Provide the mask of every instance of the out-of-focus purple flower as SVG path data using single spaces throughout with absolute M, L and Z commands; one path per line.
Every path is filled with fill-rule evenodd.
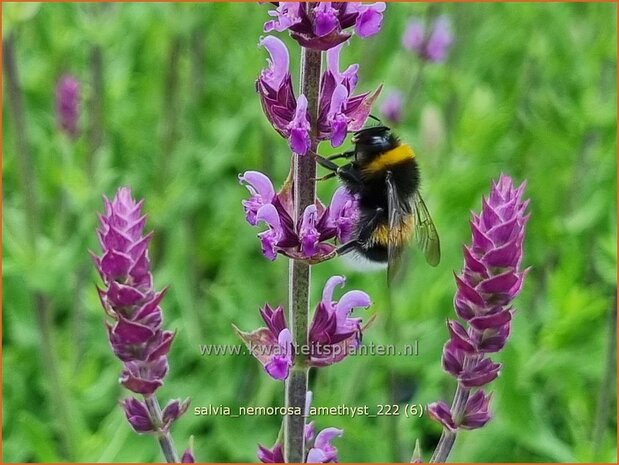
M 305 154 L 309 147 L 309 120 L 307 114 L 307 100 L 302 94 L 297 101 L 292 86 L 292 81 L 289 69 L 289 53 L 284 43 L 279 39 L 273 36 L 268 36 L 261 39 L 259 44 L 267 49 L 270 55 L 269 66 L 262 71 L 256 83 L 256 89 L 259 94 L 264 113 L 276 131 L 283 137 L 288 139 L 292 150 L 301 155 Z
M 334 290 L 345 283 L 345 278 L 337 275 L 328 280 L 323 291 L 323 296 L 316 308 L 309 332 L 309 365 L 315 367 L 327 366 L 342 360 L 359 346 L 363 329 L 361 325 L 361 318 L 354 318 L 349 315 L 356 308 L 368 308 L 372 302 L 366 293 L 356 290 L 347 292 L 337 301 L 333 299 Z M 269 375 L 275 379 L 286 379 L 294 358 L 294 346 L 289 329 L 287 328 L 283 307 L 272 308 L 267 304 L 259 311 L 266 326 L 250 332 L 244 332 L 235 327 L 235 331 L 247 346 L 250 352 L 263 366 Z
M 313 446 L 308 450 L 306 463 L 330 463 L 337 462 L 337 449 L 330 443 L 334 438 L 343 436 L 343 430 L 331 427 L 322 430 L 315 438 Z
M 354 290 L 346 293 L 337 301 L 333 300 L 333 294 L 336 287 L 345 285 L 345 278 L 340 276 L 332 276 L 325 285 L 322 298 L 316 308 L 309 330 L 309 342 L 311 349 L 309 364 L 313 366 L 328 366 L 341 360 L 357 348 L 360 342 L 362 333 L 361 318 L 351 318 L 350 314 L 354 308 L 368 308 L 371 304 L 370 298 L 365 292 Z
M 446 59 L 449 49 L 453 41 L 453 36 L 449 19 L 443 16 L 439 16 L 433 23 L 429 31 L 427 31 L 422 21 L 414 18 L 410 20 L 402 38 L 402 43 L 405 48 L 410 51 L 417 54 L 422 59 L 433 62 L 441 62 Z
M 181 457 L 181 463 L 195 463 L 196 461 L 194 453 L 193 442 L 193 436 L 190 437 L 190 438 L 188 447 L 185 449 Z
M 471 389 L 480 388 L 494 380 L 500 373 L 501 365 L 491 360 L 488 355 L 500 351 L 509 338 L 511 321 L 514 312 L 511 305 L 521 289 L 528 269 L 521 269 L 525 228 L 529 215 L 525 213 L 529 202 L 522 199 L 525 183 L 515 188 L 510 177 L 502 175 L 497 183 L 493 182 L 490 198 L 482 200 L 482 210 L 480 216 L 473 213 L 471 222 L 472 244 L 464 247 L 464 269 L 456 276 L 457 290 L 454 303 L 457 316 L 467 324 L 454 320 L 447 321 L 450 339 L 443 348 L 443 369 L 457 379 L 462 392 L 468 395 Z M 447 415 L 445 405 L 441 402 L 432 404 L 428 407 L 435 418 L 446 426 L 448 417 L 458 422 L 454 426 L 470 429 L 482 427 L 490 418 L 488 407 L 490 398 L 480 389 L 469 396 L 463 411 Z
M 326 242 L 335 239 L 344 244 L 352 238 L 359 217 L 358 202 L 344 187 L 338 189 L 334 195 L 330 206 L 326 207 L 318 200 L 312 205 L 308 206 L 296 224 L 292 219 L 292 207 L 291 186 L 287 185 L 279 192 L 275 194 L 271 180 L 263 174 L 252 170 L 239 175 L 240 182 L 246 185 L 251 195 L 249 199 L 242 202 L 248 223 L 253 226 L 267 225 L 267 229 L 258 234 L 265 257 L 274 261 L 279 253 L 291 258 L 316 263 L 329 259 L 335 255 L 335 245 Z
M 402 38 L 402 45 L 409 51 L 421 54 L 425 38 L 425 27 L 423 22 L 415 17 L 409 20 Z
M 384 1 L 371 4 L 363 4 L 359 2 L 319 2 L 314 4 L 298 2 L 279 2 L 274 10 L 269 10 L 269 16 L 276 18 L 266 22 L 264 26 L 264 32 L 289 30 L 291 36 L 304 47 L 324 51 L 343 43 L 353 34 L 345 29 L 353 27 L 356 34 L 363 38 L 371 36 L 379 32 L 382 25 L 383 13 L 386 7 Z
M 343 143 L 348 132 L 356 131 L 362 128 L 370 113 L 372 104 L 378 96 L 382 88 L 380 87 L 372 93 L 365 93 L 357 95 L 352 95 L 357 83 L 358 77 L 357 73 L 358 69 L 358 64 L 351 65 L 344 71 L 340 72 L 340 55 L 343 43 L 327 51 L 327 69 L 323 74 L 319 99 L 318 140 L 330 140 L 333 147 L 337 147 Z
M 80 85 L 76 78 L 70 75 L 63 75 L 59 80 L 56 87 L 56 111 L 59 128 L 72 138 L 77 137 L 78 133 L 79 104 L 80 98 Z
M 399 123 L 402 118 L 402 112 L 403 98 L 402 93 L 396 90 L 392 90 L 387 96 L 381 105 L 380 110 L 387 120 L 395 124 Z

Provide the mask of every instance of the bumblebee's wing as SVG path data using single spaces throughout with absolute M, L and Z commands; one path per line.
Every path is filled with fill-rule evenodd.
M 413 202 L 414 230 L 413 234 L 416 243 L 423 253 L 428 264 L 432 266 L 437 266 L 440 261 L 440 242 L 437 232 L 427 208 L 419 192 L 414 195 Z
M 387 171 L 386 181 L 388 205 L 388 282 L 393 283 L 401 267 L 403 254 L 406 244 L 406 238 L 403 237 L 399 238 L 397 236 L 400 232 L 407 216 L 410 216 L 411 212 L 410 207 L 407 202 L 403 202 L 398 195 L 397 188 L 393 180 L 392 173 Z

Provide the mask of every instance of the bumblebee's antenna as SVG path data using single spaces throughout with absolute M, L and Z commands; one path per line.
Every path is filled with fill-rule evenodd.
M 380 119 L 375 116 L 371 114 L 367 115 L 372 119 L 376 121 L 381 125 L 383 125 L 383 123 Z

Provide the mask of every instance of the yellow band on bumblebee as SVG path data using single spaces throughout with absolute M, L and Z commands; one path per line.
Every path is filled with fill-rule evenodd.
M 379 172 L 391 166 L 396 165 L 404 161 L 412 159 L 415 157 L 415 153 L 409 145 L 405 144 L 401 144 L 401 145 L 382 153 L 364 168 L 364 171 L 372 172 Z

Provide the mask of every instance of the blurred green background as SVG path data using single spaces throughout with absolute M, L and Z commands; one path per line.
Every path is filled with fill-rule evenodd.
M 281 406 L 284 385 L 270 379 L 251 356 L 200 356 L 199 344 L 237 344 L 230 323 L 248 330 L 260 325 L 258 310 L 263 303 L 286 304 L 288 262 L 282 257 L 272 264 L 261 256 L 255 230 L 245 223 L 240 203 L 247 195 L 236 174 L 258 168 L 283 183 L 289 164 L 288 146 L 265 121 L 253 84 L 266 62 L 267 52 L 256 47 L 269 6 L 253 4 L 67 4 L 18 5 L 3 4 L 5 54 L 3 116 L 3 461 L 161 461 L 154 439 L 132 433 L 117 402 L 128 395 L 116 382 L 121 368 L 108 347 L 102 311 L 94 287 L 98 280 L 87 251 L 99 251 L 94 231 L 103 193 L 111 197 L 119 186 L 130 185 L 149 213 L 148 227 L 156 231 L 151 251 L 156 287 L 171 286 L 163 304 L 167 328 L 179 330 L 170 355 L 170 372 L 159 399 L 192 396 L 192 406 Z M 381 33 L 365 41 L 355 37 L 342 53 L 342 66 L 360 63 L 359 92 L 384 84 L 386 89 L 411 89 L 421 61 L 400 46 L 408 17 L 432 18 L 445 13 L 452 21 L 455 40 L 446 63 L 425 65 L 398 132 L 415 147 L 424 176 L 423 192 L 442 239 L 443 258 L 439 267 L 431 269 L 415 251 L 406 284 L 395 297 L 395 311 L 388 322 L 383 276 L 355 274 L 337 260 L 314 267 L 312 296 L 315 304 L 329 275 L 346 274 L 349 289 L 363 289 L 372 296 L 377 320 L 364 336 L 365 343 L 404 344 L 419 340 L 418 357 L 354 357 L 311 374 L 315 406 L 387 404 L 393 400 L 422 403 L 451 398 L 456 383 L 440 369 L 441 348 L 447 337 L 445 319 L 453 315 L 454 271 L 462 267 L 461 246 L 470 239 L 469 214 L 502 171 L 527 184 L 531 204 L 524 263 L 532 267 L 519 300 L 510 343 L 498 358 L 505 366 L 501 377 L 492 384 L 494 420 L 483 429 L 460 435 L 451 460 L 499 462 L 616 461 L 615 289 L 616 285 L 616 6 L 612 4 L 511 4 L 388 4 Z M 422 418 L 314 417 L 318 429 L 333 426 L 345 429 L 345 436 L 335 441 L 341 461 L 408 461 L 417 438 L 428 460 L 441 431 L 426 415 Z M 179 450 L 193 433 L 199 461 L 255 461 L 256 443 L 274 444 L 281 418 L 197 416 L 190 410 L 172 429 Z M 57 129 L 54 106 L 55 84 L 63 72 L 75 75 L 81 84 L 80 137 L 73 142 Z M 13 49 L 25 119 L 25 135 L 16 137 L 18 117 L 10 103 L 6 75 L 6 46 Z M 289 44 L 295 78 L 300 48 L 284 34 L 278 34 Z M 337 184 L 325 181 L 318 189 L 326 202 Z M 15 149 L 25 142 L 31 159 Z

